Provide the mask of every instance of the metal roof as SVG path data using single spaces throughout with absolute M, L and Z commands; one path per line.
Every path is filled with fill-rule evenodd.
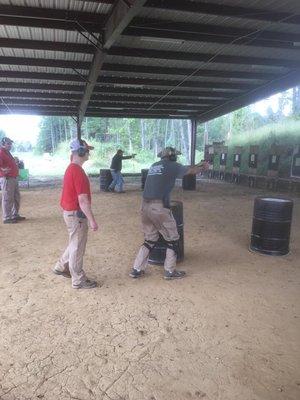
M 294 0 L 171 0 L 0 0 L 0 114 L 15 112 L 46 115 L 75 115 L 81 120 L 85 115 L 119 117 L 168 118 L 188 118 L 206 121 L 300 83 L 300 1 Z

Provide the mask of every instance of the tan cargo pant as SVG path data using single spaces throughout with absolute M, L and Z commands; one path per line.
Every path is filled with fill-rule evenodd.
M 166 241 L 178 241 L 179 236 L 175 220 L 170 209 L 164 208 L 161 200 L 143 200 L 141 211 L 142 225 L 145 241 L 149 240 L 155 242 L 159 239 L 159 232 Z M 147 267 L 150 250 L 146 247 L 142 245 L 136 257 L 133 268 L 139 271 L 143 270 Z M 173 272 L 176 266 L 177 256 L 173 249 L 167 248 L 165 261 L 164 264 L 165 271 Z
M 83 269 L 83 257 L 85 252 L 88 234 L 88 220 L 85 218 L 78 218 L 76 215 L 76 211 L 64 211 L 63 216 L 68 230 L 69 236 L 69 243 L 63 254 L 57 263 L 55 267 L 56 270 L 63 272 L 69 269 L 72 279 L 72 285 L 78 285 L 85 281 L 86 279 L 85 273 Z
M 7 177 L 9 178 L 1 178 L 2 198 L 2 212 L 3 220 L 11 219 L 18 216 L 20 205 L 20 195 L 18 182 L 18 178 Z

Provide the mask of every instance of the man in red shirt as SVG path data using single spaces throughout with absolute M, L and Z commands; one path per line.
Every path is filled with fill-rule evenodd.
M 86 246 L 88 233 L 88 222 L 92 231 L 98 231 L 98 226 L 91 208 L 91 193 L 89 180 L 82 166 L 89 157 L 89 150 L 94 149 L 84 141 L 76 139 L 71 142 L 70 146 L 72 154 L 71 158 L 71 162 L 65 172 L 63 182 L 63 186 L 60 204 L 63 210 L 63 215 L 69 234 L 69 244 L 53 270 L 55 274 L 72 278 L 72 287 L 75 289 L 90 289 L 96 287 L 97 283 L 86 278 L 83 268 L 83 258 Z
M 3 137 L 1 141 L 0 156 L 0 173 L 2 192 L 2 204 L 3 224 L 12 224 L 16 223 L 25 219 L 26 218 L 19 215 L 20 203 L 20 194 L 19 190 L 18 181 L 19 169 L 14 158 L 10 152 L 12 147 L 13 141 L 7 137 Z

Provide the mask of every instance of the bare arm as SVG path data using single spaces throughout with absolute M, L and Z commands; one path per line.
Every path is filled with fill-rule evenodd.
M 208 169 L 209 165 L 209 163 L 205 161 L 201 161 L 201 162 L 197 164 L 194 166 L 190 166 L 190 167 L 187 172 L 186 175 L 191 174 L 198 174 L 200 172 L 206 171 Z
M 91 208 L 91 204 L 90 202 L 87 194 L 80 194 L 78 197 L 80 208 L 86 216 L 89 222 L 90 226 L 93 231 L 97 231 L 98 229 L 98 225 L 96 221 Z

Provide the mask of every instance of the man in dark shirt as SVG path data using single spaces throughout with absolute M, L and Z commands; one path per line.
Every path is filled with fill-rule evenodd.
M 124 181 L 123 177 L 121 173 L 122 167 L 122 160 L 124 160 L 131 159 L 135 157 L 135 153 L 129 156 L 125 156 L 122 154 L 124 154 L 123 150 L 119 149 L 112 159 L 111 165 L 110 167 L 113 179 L 113 180 L 108 189 L 110 191 L 114 191 L 118 193 L 124 193 L 123 187 Z
M 181 178 L 187 174 L 196 174 L 207 169 L 208 165 L 204 162 L 192 167 L 184 166 L 177 162 L 177 155 L 182 154 L 172 147 L 168 147 L 157 155 L 161 157 L 161 161 L 155 163 L 150 167 L 146 181 L 143 194 L 142 209 L 142 225 L 145 240 L 136 257 L 133 268 L 129 275 L 133 278 L 138 278 L 143 274 L 148 262 L 149 253 L 159 239 L 159 234 L 161 234 L 166 244 L 166 256 L 164 264 L 165 272 L 164 279 L 171 279 L 181 278 L 185 276 L 185 272 L 176 270 L 177 249 L 179 237 L 175 220 L 170 209 L 170 194 L 175 184 L 176 178 Z

